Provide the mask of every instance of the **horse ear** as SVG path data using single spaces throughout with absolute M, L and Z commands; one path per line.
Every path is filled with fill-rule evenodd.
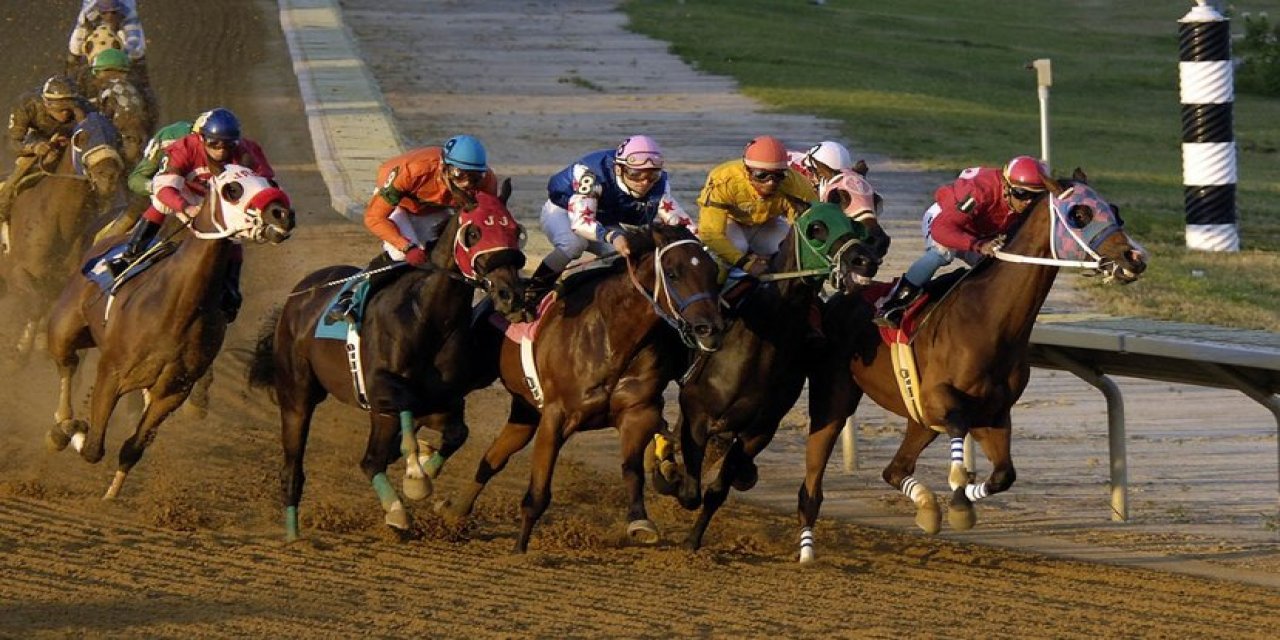
M 865 177 L 869 172 L 869 168 L 867 164 L 864 159 L 859 159 L 853 167 L 853 171 L 858 174 Z
M 503 179 L 499 189 L 498 199 L 505 205 L 506 205 L 512 192 L 511 179 L 508 177 Z
M 1072 179 L 1076 182 L 1080 183 L 1087 184 L 1087 176 L 1081 167 L 1076 167 L 1073 172 Z

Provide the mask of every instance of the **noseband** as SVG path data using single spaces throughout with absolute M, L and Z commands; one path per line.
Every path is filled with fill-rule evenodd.
M 654 249 L 654 283 L 652 296 L 645 290 L 636 277 L 631 261 L 627 262 L 629 274 L 635 287 L 651 304 L 657 316 L 677 331 L 683 343 L 690 348 L 699 348 L 692 324 L 683 318 L 683 312 L 694 303 L 704 300 L 714 299 L 716 295 L 709 292 L 702 292 L 683 298 L 671 285 L 662 263 L 663 255 L 672 248 L 686 244 L 702 245 L 699 241 L 692 239 L 685 239 Z

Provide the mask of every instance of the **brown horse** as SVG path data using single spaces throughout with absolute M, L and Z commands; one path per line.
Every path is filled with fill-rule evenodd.
M 124 176 L 124 166 L 117 150 L 117 135 L 112 125 L 100 114 L 91 112 L 75 130 L 66 148 L 51 166 L 40 166 L 26 178 L 39 181 L 15 196 L 7 235 L 7 253 L 2 261 L 4 279 L 24 297 L 25 327 L 18 344 L 19 353 L 28 353 L 56 294 L 78 266 L 75 261 L 89 244 L 86 232 L 96 217 L 108 211 L 120 191 Z
M 470 350 L 470 319 L 472 295 L 478 287 L 490 294 L 500 312 L 512 316 L 522 313 L 519 271 L 525 259 L 519 247 L 521 229 L 504 204 L 510 185 L 505 184 L 502 199 L 479 193 L 475 206 L 448 217 L 431 252 L 429 269 L 411 269 L 372 293 L 360 327 L 359 364 L 368 388 L 367 400 L 357 391 L 353 376 L 353 359 L 346 340 L 318 339 L 314 335 L 337 289 L 324 286 L 330 282 L 350 280 L 360 269 L 348 266 L 326 267 L 305 277 L 296 287 L 277 318 L 267 319 L 250 371 L 250 383 L 257 387 L 273 387 L 280 408 L 284 454 L 281 476 L 287 540 L 298 538 L 298 508 L 304 486 L 303 457 L 315 407 L 330 394 L 345 404 L 369 409 L 370 436 L 360 465 L 386 511 L 385 523 L 396 529 L 407 529 L 410 522 L 401 502 L 387 478 L 386 467 L 404 454 L 406 461 L 405 496 L 420 500 L 431 493 L 430 478 L 466 440 L 468 432 L 464 414 L 465 397 L 484 362 Z M 422 453 L 415 434 L 420 425 L 442 432 L 443 443 L 439 452 Z M 405 263 L 389 263 L 390 269 Z
M 569 436 L 575 432 L 613 427 L 620 431 L 623 475 L 630 494 L 628 534 L 636 541 L 652 544 L 658 540 L 658 529 L 648 518 L 644 502 L 644 450 L 661 424 L 662 392 L 669 382 L 678 376 L 692 346 L 710 352 L 720 347 L 724 326 L 719 307 L 716 264 L 703 245 L 685 227 L 659 224 L 626 233 L 631 254 L 604 275 L 586 274 L 542 313 L 531 356 L 540 381 L 540 394 L 536 397 L 522 364 L 521 346 L 490 330 L 490 343 L 500 341 L 499 374 L 511 397 L 509 419 L 482 458 L 471 485 L 457 503 L 444 505 L 444 515 L 454 521 L 467 517 L 484 485 L 504 468 L 511 455 L 524 448 L 535 437 L 530 484 L 522 503 L 523 520 L 516 551 L 525 552 L 535 523 L 551 502 L 551 479 L 558 453 Z M 667 325 L 676 327 L 685 344 L 680 344 Z
M 739 306 L 726 336 L 725 347 L 708 356 L 679 392 L 680 416 L 676 429 L 685 466 L 679 489 L 680 503 L 687 509 L 703 508 L 685 543 L 691 550 L 699 548 L 710 520 L 729 494 L 730 486 L 744 492 L 757 482 L 755 458 L 769 443 L 801 392 L 809 364 L 823 345 L 808 342 L 809 315 L 826 279 L 845 289 L 874 276 L 881 258 L 873 247 L 888 246 L 883 240 L 871 241 L 867 228 L 848 219 L 837 205 L 817 203 L 797 219 L 770 265 L 772 283 L 758 286 Z M 707 487 L 705 497 L 700 495 L 705 451 L 711 436 L 732 439 L 714 481 Z M 666 486 L 663 474 L 655 467 L 654 482 L 660 493 L 675 493 L 676 487 Z M 872 213 L 867 225 L 879 228 Z
M 154 438 L 161 421 L 179 407 L 218 354 L 226 332 L 227 318 L 220 302 L 234 239 L 245 239 L 276 244 L 288 239 L 296 220 L 285 195 L 271 181 L 233 164 L 210 182 L 209 196 L 188 226 L 189 235 L 171 255 L 130 278 L 133 268 L 108 293 L 88 277 L 72 277 L 52 310 L 49 325 L 49 350 L 58 368 L 61 381 L 59 403 L 47 440 L 52 449 L 60 450 L 72 443 L 87 462 L 96 463 L 103 457 L 106 426 L 121 396 L 142 389 L 145 408 L 133 435 L 124 442 L 119 455 L 119 467 L 104 498 L 116 497 L 127 475 Z M 89 423 L 74 417 L 71 397 L 73 377 L 80 363 L 79 350 L 97 346 L 100 355 L 91 397 Z M 85 257 L 87 263 L 111 247 L 109 239 L 97 244 Z M 106 267 L 99 264 L 93 273 L 102 274 Z
M 883 408 L 908 418 L 906 432 L 895 456 L 882 473 L 884 480 L 916 503 L 916 524 L 930 535 L 940 530 L 941 514 L 935 494 L 913 476 L 918 455 L 943 431 L 950 437 L 952 448 L 950 522 L 954 529 L 970 529 L 975 523 L 974 501 L 1009 489 L 1016 477 L 1010 453 L 1011 409 L 1025 388 L 1029 375 L 1028 352 L 1031 330 L 1060 266 L 1086 266 L 1121 284 L 1137 281 L 1146 266 L 1144 251 L 1126 235 L 1116 208 L 1102 199 L 1087 184 L 1079 168 L 1070 181 L 1045 180 L 1050 195 L 1038 201 L 995 260 L 987 260 L 965 274 L 941 300 L 928 309 L 914 337 L 921 415 L 918 419 L 900 394 L 897 378 L 907 372 L 894 364 L 889 348 L 871 321 L 875 309 L 860 296 L 838 296 L 828 303 L 827 325 L 844 327 L 824 364 L 815 368 L 810 384 L 810 433 L 807 446 L 806 477 L 798 493 L 802 562 L 813 559 L 812 532 L 822 501 L 821 481 L 837 436 L 865 392 Z M 963 438 L 971 434 L 994 468 L 985 482 L 976 484 L 963 464 Z

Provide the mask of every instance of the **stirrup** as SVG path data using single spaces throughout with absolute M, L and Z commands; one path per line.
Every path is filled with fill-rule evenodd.
M 351 297 L 343 296 L 336 301 L 333 306 L 328 309 L 325 315 L 326 324 L 335 324 L 340 322 L 355 323 L 355 319 L 353 311 L 353 301 Z
M 902 318 L 905 314 L 905 308 L 896 308 L 884 310 L 873 318 L 873 323 L 878 326 L 891 329 L 899 329 Z

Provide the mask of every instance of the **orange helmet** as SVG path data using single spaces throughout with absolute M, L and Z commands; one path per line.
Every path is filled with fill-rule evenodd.
M 780 170 L 788 168 L 788 154 L 786 148 L 780 140 L 771 136 L 759 136 L 748 143 L 745 148 L 743 158 L 747 167 L 755 169 L 774 170 Z
M 1004 166 L 1002 173 L 1004 180 L 1011 188 L 1015 188 L 1040 192 L 1046 189 L 1043 176 L 1048 173 L 1048 169 L 1043 162 L 1035 158 L 1023 155 L 1015 157 Z

